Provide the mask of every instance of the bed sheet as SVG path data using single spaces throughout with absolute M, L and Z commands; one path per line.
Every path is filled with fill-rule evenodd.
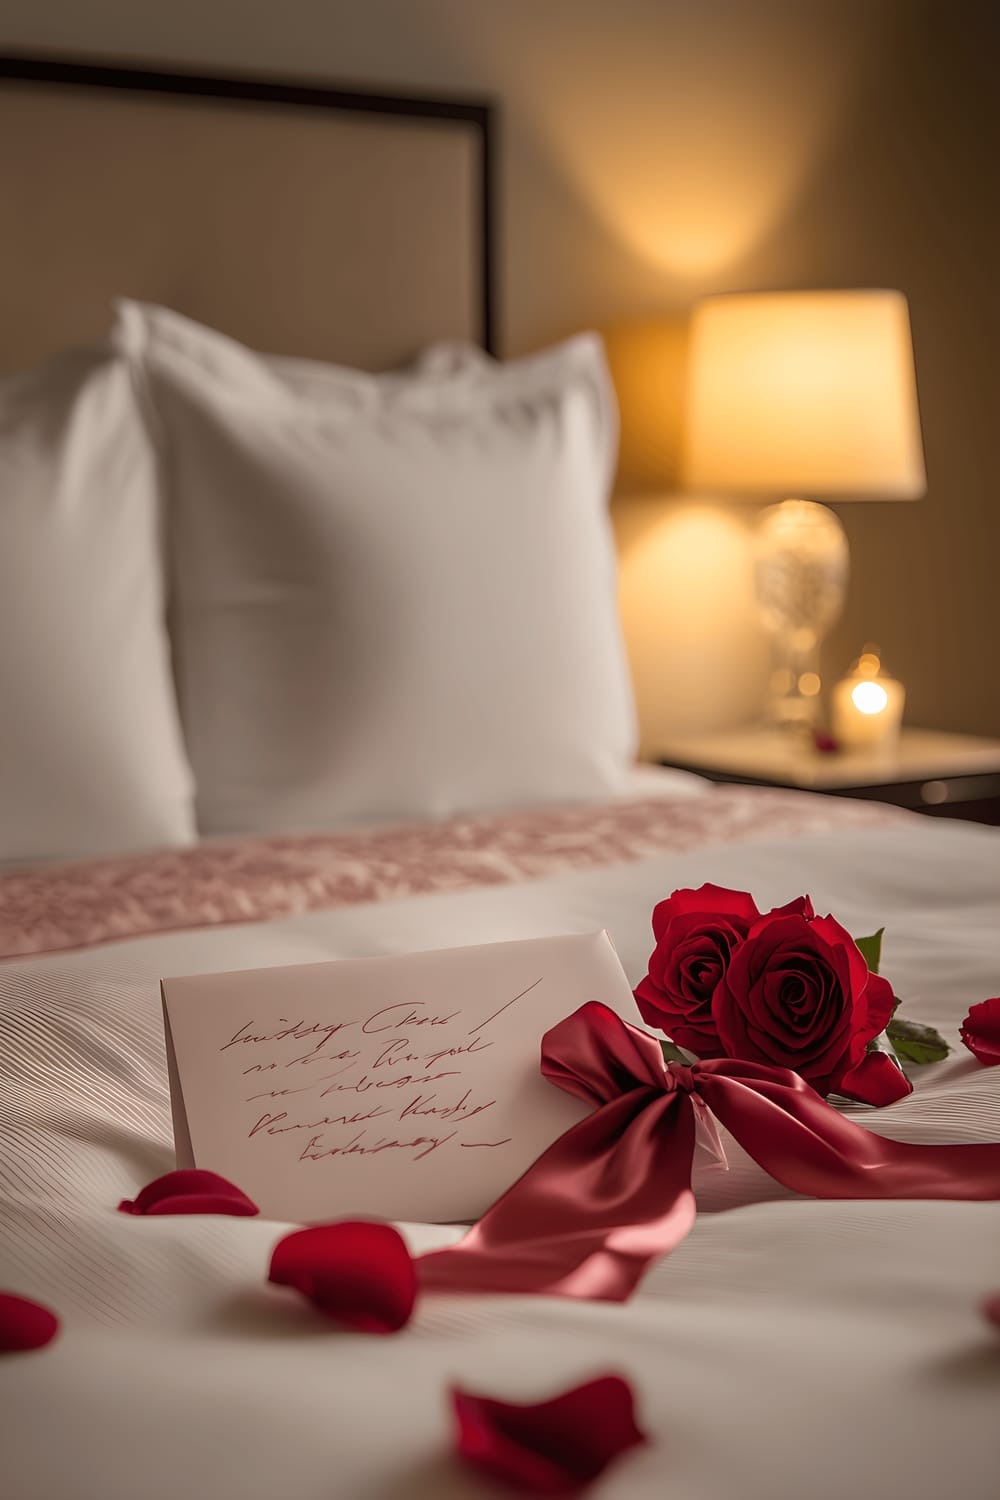
M 1000 1140 L 1000 1070 L 983 1069 L 957 1041 L 968 1005 L 1000 991 L 1000 835 L 827 799 L 716 788 L 666 798 L 676 817 L 661 819 L 660 848 L 618 845 L 599 862 L 568 859 L 492 881 L 295 910 L 274 918 L 153 934 L 1 963 L 0 1284 L 54 1305 L 64 1317 L 62 1337 L 45 1352 L 3 1362 L 0 1387 L 6 1496 L 16 1500 L 174 1500 L 178 1496 L 447 1500 L 495 1493 L 450 1460 L 446 1386 L 455 1382 L 513 1399 L 535 1399 L 608 1368 L 629 1376 L 651 1441 L 607 1473 L 594 1495 L 692 1500 L 891 1493 L 936 1499 L 947 1488 L 975 1500 L 995 1494 L 1000 1339 L 979 1313 L 983 1297 L 1000 1289 L 1000 1204 L 822 1203 L 787 1194 L 727 1140 L 731 1171 L 696 1178 L 700 1214 L 689 1240 L 653 1270 L 625 1307 L 542 1298 L 426 1296 L 412 1325 L 390 1342 L 339 1332 L 263 1282 L 271 1246 L 289 1227 L 255 1220 L 126 1218 L 113 1205 L 173 1165 L 158 996 L 159 976 L 608 929 L 633 983 L 646 971 L 652 905 L 676 887 L 710 881 L 751 890 L 762 908 L 806 891 L 856 933 L 887 924 L 883 969 L 912 1017 L 936 1024 L 956 1047 L 947 1062 L 917 1072 L 915 1094 L 885 1112 L 849 1111 L 873 1130 L 911 1141 Z M 454 1240 L 455 1228 L 412 1224 L 404 1229 L 417 1250 Z M 751 797 L 772 816 L 733 820 L 734 799 Z M 706 815 L 696 840 L 688 822 L 695 799 Z

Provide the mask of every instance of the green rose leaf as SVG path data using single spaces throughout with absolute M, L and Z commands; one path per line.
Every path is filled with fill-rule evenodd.
M 886 1035 L 893 1046 L 899 1058 L 920 1065 L 941 1061 L 947 1056 L 951 1049 L 935 1028 L 910 1020 L 893 1017 L 886 1028 Z
M 672 1061 L 681 1063 L 686 1065 L 688 1062 L 688 1058 L 682 1050 L 669 1040 L 660 1039 L 660 1046 L 665 1062 L 668 1063 Z
M 855 939 L 856 945 L 863 955 L 871 973 L 878 974 L 881 957 L 881 950 L 884 927 L 869 936 Z

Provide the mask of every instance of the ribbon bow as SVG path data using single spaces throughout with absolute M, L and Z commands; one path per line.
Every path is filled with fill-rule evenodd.
M 650 1263 L 672 1250 L 688 1233 L 697 1215 L 691 1177 L 695 1143 L 696 1100 L 701 1102 L 765 1171 L 788 1188 L 818 1198 L 859 1198 L 988 1200 L 1000 1198 L 1000 1144 L 912 1145 L 881 1138 L 842 1116 L 793 1071 L 726 1059 L 664 1064 L 658 1041 L 599 1003 L 588 1003 L 547 1032 L 542 1041 L 541 1073 L 554 1084 L 594 1105 L 593 1112 L 558 1138 L 454 1246 L 424 1255 L 417 1265 L 421 1285 L 439 1290 L 500 1291 L 623 1301 L 630 1296 Z

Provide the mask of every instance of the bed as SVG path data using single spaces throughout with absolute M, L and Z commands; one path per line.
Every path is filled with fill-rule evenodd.
M 1000 1078 L 959 1041 L 968 1008 L 1000 991 L 1000 845 L 996 831 L 842 799 L 710 784 L 682 773 L 626 765 L 629 722 L 615 667 L 595 634 L 578 680 L 564 655 L 554 716 L 545 640 L 563 640 L 540 604 L 516 661 L 538 735 L 529 749 L 477 695 L 507 616 L 474 563 L 439 628 L 477 620 L 473 671 L 454 694 L 464 657 L 428 684 L 449 733 L 428 735 L 384 655 L 392 702 L 376 702 L 348 656 L 305 653 L 300 670 L 266 686 L 267 652 L 246 653 L 241 608 L 265 609 L 268 642 L 304 599 L 308 631 L 334 629 L 315 602 L 311 570 L 270 527 L 263 487 L 249 529 L 263 540 L 261 576 L 213 594 L 245 536 L 184 465 L 245 462 L 246 411 L 194 421 L 217 384 L 264 420 L 274 398 L 370 405 L 382 427 L 400 413 L 457 439 L 439 404 L 460 381 L 462 411 L 479 410 L 492 377 L 457 340 L 489 341 L 489 111 L 467 101 L 405 101 L 244 80 L 206 80 L 9 58 L 0 68 L 5 167 L 22 211 L 3 248 L 11 369 L 103 332 L 110 296 L 125 297 L 114 359 L 146 359 L 188 506 L 168 570 L 128 574 L 147 606 L 144 663 L 180 683 L 181 720 L 163 698 L 135 728 L 136 678 L 115 740 L 78 729 L 78 783 L 50 747 L 53 719 L 40 716 L 19 762 L 22 785 L 58 787 L 50 816 L 23 812 L 7 775 L 0 926 L 0 1287 L 57 1309 L 62 1332 L 47 1349 L 0 1357 L 4 1492 L 14 1500 L 172 1500 L 178 1496 L 439 1500 L 497 1492 L 453 1455 L 448 1388 L 458 1385 L 511 1401 L 537 1401 L 609 1370 L 629 1379 L 647 1439 L 593 1484 L 594 1495 L 699 1499 L 995 1493 L 1000 1341 L 982 1306 L 1000 1290 L 1000 1205 L 993 1202 L 823 1201 L 789 1193 L 727 1137 L 728 1171 L 695 1172 L 698 1215 L 691 1232 L 624 1304 L 556 1297 L 433 1294 L 391 1342 L 337 1329 L 264 1286 L 269 1253 L 290 1225 L 230 1217 L 129 1217 L 115 1208 L 174 1165 L 159 983 L 164 976 L 268 967 L 608 929 L 632 986 L 647 972 L 653 907 L 672 891 L 709 884 L 751 892 L 762 911 L 807 893 L 856 935 L 886 926 L 882 968 L 911 1018 L 937 1027 L 953 1049 L 945 1061 L 912 1069 L 913 1093 L 882 1111 L 846 1104 L 844 1114 L 887 1138 L 922 1143 L 1000 1142 Z M 482 514 L 468 552 L 499 558 L 506 533 L 592 588 L 584 620 L 560 593 L 558 619 L 592 631 L 604 563 L 511 507 L 495 537 Z M 283 201 L 286 225 L 313 211 L 323 152 L 355 208 L 284 240 L 267 238 L 252 187 L 255 164 L 300 197 Z M 428 619 L 447 582 L 424 509 L 391 578 L 402 622 Z M 592 371 L 590 344 L 512 377 L 518 441 L 537 430 L 525 416 L 536 393 L 550 416 L 552 382 Z M 286 753 L 344 721 L 379 725 L 378 743 L 404 747 L 372 770 L 372 739 L 342 749 L 333 775 L 311 755 Z M 382 368 L 434 342 L 416 396 L 387 377 L 324 373 L 312 361 Z M 60 641 L 65 652 L 102 564 L 95 550 L 85 588 L 67 567 Z M 605 494 L 610 430 L 604 406 L 589 402 L 587 466 Z M 459 1241 L 462 1226 L 410 1222 L 399 1227 L 415 1254 Z M 93 403 L 120 458 L 126 394 L 105 386 Z M 502 750 L 503 773 L 482 764 L 457 695 Z M 103 651 L 111 651 L 136 594 L 110 588 Z M 326 726 L 312 668 L 344 685 Z M 82 194 L 65 150 L 72 137 L 84 162 L 103 161 Z M 24 643 L 4 660 L 6 691 L 22 694 Z M 231 215 L 210 201 L 222 162 L 236 191 Z M 533 448 L 517 483 L 556 484 Z M 81 246 L 69 263 L 50 254 L 60 222 Z M 153 471 L 138 452 L 126 467 L 130 497 Z M 45 714 L 77 704 L 68 668 Z M 374 556 L 378 529 L 355 536 L 351 563 Z M 407 661 L 407 678 L 443 648 L 435 636 Z M 476 452 L 500 465 L 492 429 L 477 429 Z M 159 533 L 157 511 L 115 566 Z M 72 796 L 77 782 L 102 816 L 85 820 Z M 401 578 L 425 571 L 428 591 L 403 596 Z M 468 454 L 450 445 L 434 489 Z M 546 464 L 558 449 L 548 418 L 539 427 Z M 382 129 L 406 143 L 400 174 Z M 240 713 L 227 727 L 218 674 Z M 333 424 L 341 453 L 358 421 Z M 244 347 L 281 351 L 265 368 Z M 352 628 L 371 622 L 362 590 Z M 523 588 L 522 615 L 544 590 Z

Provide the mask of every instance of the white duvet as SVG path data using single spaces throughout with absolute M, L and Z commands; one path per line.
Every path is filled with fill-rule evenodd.
M 1000 1486 L 1000 1333 L 981 1317 L 982 1299 L 1000 1289 L 1000 1204 L 819 1202 L 790 1195 L 726 1141 L 732 1170 L 696 1181 L 701 1212 L 691 1235 L 624 1306 L 542 1298 L 425 1296 L 412 1325 L 390 1340 L 340 1332 L 294 1298 L 263 1285 L 271 1248 L 288 1226 L 230 1218 L 133 1218 L 115 1213 L 115 1204 L 173 1165 L 158 993 L 159 977 L 608 928 L 633 983 L 646 971 L 652 905 L 675 888 L 711 881 L 752 891 L 762 909 L 807 891 L 855 934 L 886 924 L 883 969 L 911 1017 L 936 1024 L 956 1047 L 947 1062 L 914 1072 L 916 1094 L 885 1111 L 851 1110 L 869 1127 L 909 1141 L 1000 1141 L 1000 1070 L 981 1067 L 957 1039 L 968 1006 L 1000 992 L 1000 833 L 913 817 L 890 825 L 751 840 L 468 892 L 427 895 L 245 925 L 146 937 L 78 952 L 0 964 L 0 1286 L 48 1303 L 63 1317 L 62 1336 L 44 1351 L 0 1358 L 0 1490 L 7 1500 L 445 1500 L 499 1493 L 450 1457 L 449 1384 L 516 1400 L 539 1399 L 605 1370 L 628 1376 L 649 1441 L 610 1468 L 591 1493 L 621 1500 L 703 1500 L 897 1496 L 994 1500 Z M 458 1238 L 455 1229 L 408 1224 L 404 1232 L 418 1250 Z

